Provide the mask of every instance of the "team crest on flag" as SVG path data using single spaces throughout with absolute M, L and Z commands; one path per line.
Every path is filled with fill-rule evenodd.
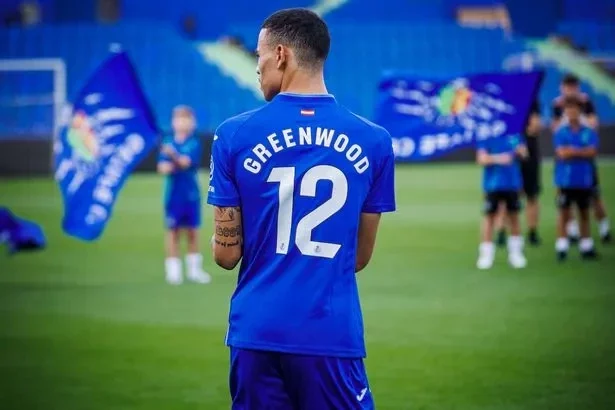
M 374 121 L 388 130 L 392 137 L 394 153 L 397 159 L 409 161 L 423 161 L 432 159 L 463 147 L 471 147 L 478 141 L 520 133 L 524 130 L 532 104 L 538 92 L 542 78 L 542 72 L 525 72 L 521 73 L 501 73 L 479 74 L 440 80 L 431 80 L 396 74 L 385 77 L 379 85 L 380 96 Z

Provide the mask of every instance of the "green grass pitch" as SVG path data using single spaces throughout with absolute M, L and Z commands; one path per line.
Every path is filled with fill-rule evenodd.
M 398 166 L 397 179 L 398 213 L 384 216 L 373 263 L 358 275 L 365 318 L 368 350 L 367 366 L 378 409 L 478 409 L 482 410 L 579 409 L 615 409 L 615 245 L 599 246 L 602 261 L 582 263 L 575 248 L 568 262 L 560 266 L 554 261 L 554 195 L 551 186 L 551 166 L 544 166 L 542 248 L 526 250 L 530 266 L 518 272 L 507 266 L 504 251 L 500 250 L 495 268 L 484 273 L 475 269 L 481 204 L 478 167 L 470 165 Z M 169 287 L 163 280 L 163 222 L 161 204 L 162 181 L 155 175 L 138 175 L 129 180 L 117 203 L 115 213 L 102 240 L 87 245 L 64 235 L 60 229 L 61 199 L 52 179 L 0 180 L 0 201 L 22 216 L 42 223 L 48 236 L 49 248 L 36 254 L 0 255 L 0 407 L 4 409 L 229 409 L 227 386 L 228 352 L 223 343 L 229 299 L 237 275 L 214 267 L 206 249 L 211 232 L 211 210 L 206 207 L 202 237 L 207 269 L 215 275 L 212 285 Z M 601 166 L 603 189 L 612 216 L 615 212 L 615 163 L 604 162 Z

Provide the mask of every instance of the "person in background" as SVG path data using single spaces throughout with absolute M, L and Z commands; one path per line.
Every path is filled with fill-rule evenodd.
M 583 259 L 593 259 L 597 257 L 590 231 L 589 209 L 593 196 L 595 175 L 593 161 L 597 154 L 598 137 L 596 132 L 582 122 L 583 100 L 576 96 L 569 96 L 562 103 L 567 120 L 566 124 L 560 127 L 554 136 L 554 144 L 556 159 L 554 170 L 554 180 L 557 191 L 557 202 L 559 209 L 557 224 L 557 238 L 555 246 L 558 260 L 562 261 L 567 258 L 570 243 L 566 230 L 566 225 L 571 217 L 570 207 L 575 204 L 578 210 L 579 218 L 580 238 L 579 247 Z
M 560 95 L 553 100 L 552 107 L 552 129 L 554 133 L 562 126 L 567 124 L 569 120 L 566 116 L 564 110 L 564 102 L 569 97 L 574 97 L 578 99 L 581 109 L 581 122 L 584 126 L 588 127 L 597 132 L 599 123 L 593 102 L 587 94 L 580 91 L 580 79 L 572 74 L 567 74 L 563 79 L 560 88 Z M 601 196 L 597 165 L 594 158 L 592 161 L 592 168 L 594 175 L 594 182 L 592 200 L 595 218 L 598 222 L 599 226 L 599 234 L 602 241 L 606 243 L 611 241 L 610 223 L 606 211 L 606 207 Z M 567 228 L 568 237 L 573 241 L 577 241 L 580 233 L 578 223 L 573 217 L 567 224 Z
M 526 207 L 527 241 L 532 245 L 537 247 L 540 243 L 540 238 L 538 233 L 539 215 L 539 195 L 541 191 L 541 158 L 539 146 L 539 135 L 542 128 L 542 123 L 540 115 L 540 104 L 536 100 L 532 105 L 525 134 L 525 139 L 528 152 L 528 156 L 525 160 L 521 162 L 522 186 L 522 191 L 526 199 Z M 505 218 L 506 214 L 505 206 L 500 206 L 496 223 L 498 231 L 497 245 L 504 246 L 506 242 Z
M 501 205 L 505 206 L 505 211 L 511 234 L 507 242 L 509 264 L 515 268 L 523 268 L 528 264 L 523 252 L 524 241 L 521 232 L 518 214 L 521 207 L 519 195 L 522 185 L 520 168 L 518 158 L 523 159 L 527 157 L 527 149 L 519 135 L 510 135 L 505 137 L 489 139 L 479 142 L 477 152 L 477 163 L 484 167 L 483 178 L 483 188 L 485 195 L 484 215 L 481 232 L 481 240 L 477 265 L 478 269 L 488 269 L 492 267 L 495 259 L 495 246 L 492 240 L 496 220 L 496 216 Z
M 194 134 L 196 124 L 194 114 L 191 108 L 186 106 L 179 106 L 174 109 L 172 121 L 173 135 L 163 140 L 158 162 L 158 172 L 166 177 L 165 199 L 164 203 L 166 227 L 166 255 L 165 266 L 167 283 L 177 285 L 183 282 L 182 264 L 179 255 L 180 232 L 185 232 L 188 242 L 188 252 L 186 256 L 187 273 L 186 278 L 193 282 L 204 284 L 211 282 L 211 276 L 202 270 L 202 256 L 199 251 L 199 229 L 201 222 L 201 196 L 198 179 L 198 172 L 202 153 L 200 141 Z

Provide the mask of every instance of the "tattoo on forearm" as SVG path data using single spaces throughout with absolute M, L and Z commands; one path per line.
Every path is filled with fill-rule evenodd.
M 232 242 L 220 241 L 216 239 L 215 242 L 216 246 L 227 247 L 232 247 L 240 245 L 240 241 L 238 240 L 236 240 Z
M 238 246 L 241 246 L 242 240 L 242 234 L 241 211 L 240 207 L 215 207 L 215 245 L 226 248 Z
M 229 237 L 233 238 L 242 234 L 242 228 L 240 224 L 233 227 L 222 227 L 217 225 L 216 228 L 216 235 L 225 237 Z
M 237 215 L 240 211 L 240 207 L 215 207 L 215 222 L 231 222 L 236 221 Z

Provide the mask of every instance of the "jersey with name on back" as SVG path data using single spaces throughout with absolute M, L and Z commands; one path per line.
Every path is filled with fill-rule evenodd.
M 557 159 L 555 163 L 554 172 L 554 182 L 556 186 L 560 188 L 581 189 L 588 189 L 592 188 L 594 181 L 594 174 L 593 159 L 575 158 L 565 160 Z M 569 147 L 578 149 L 592 147 L 597 148 L 598 142 L 598 138 L 597 133 L 590 128 L 582 125 L 578 130 L 574 130 L 568 125 L 560 128 L 554 135 L 554 148 Z
M 165 186 L 165 204 L 173 203 L 178 204 L 190 202 L 200 201 L 200 191 L 198 179 L 198 172 L 200 165 L 202 151 L 200 141 L 197 136 L 193 135 L 182 142 L 177 142 L 174 137 L 168 137 L 163 140 L 163 145 L 170 145 L 176 150 L 179 155 L 190 157 L 191 166 L 185 169 L 181 169 L 175 163 L 175 171 L 166 177 Z M 159 162 L 173 162 L 169 156 L 161 152 L 158 159 Z
M 213 172 L 207 201 L 214 206 L 241 206 L 243 225 L 243 255 L 237 286 L 231 301 L 227 344 L 236 348 L 343 357 L 364 357 L 363 323 L 355 274 L 358 225 L 361 212 L 374 213 L 389 212 L 395 209 L 394 186 L 394 159 L 390 135 L 384 129 L 357 116 L 340 106 L 331 95 L 302 96 L 291 94 L 280 94 L 263 108 L 231 118 L 218 128 L 212 150 Z
M 500 154 L 508 154 L 514 157 L 513 163 L 506 165 L 488 165 L 484 167 L 483 176 L 483 190 L 486 192 L 511 191 L 520 191 L 522 184 L 522 180 L 520 166 L 516 156 L 516 149 L 523 143 L 521 135 L 508 135 L 498 138 L 492 138 L 478 142 L 477 149 L 486 151 L 489 155 Z

